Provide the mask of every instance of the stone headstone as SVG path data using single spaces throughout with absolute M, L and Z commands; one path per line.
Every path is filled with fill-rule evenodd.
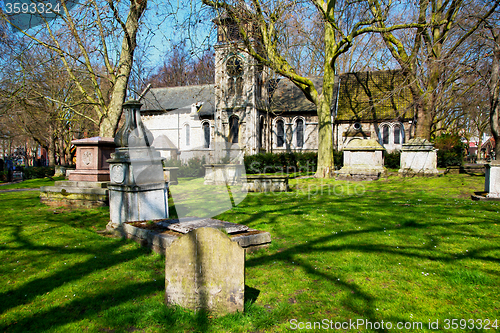
M 386 150 L 374 139 L 367 139 L 353 138 L 343 150 L 343 160 L 344 164 L 342 169 L 337 172 L 337 179 L 346 180 L 375 180 L 385 173 L 386 171 L 383 165 L 383 152 Z
M 486 164 L 485 181 L 485 192 L 487 192 L 487 198 L 500 198 L 500 160 L 493 160 L 490 164 Z
M 408 142 L 402 145 L 401 154 L 400 167 L 399 174 L 406 176 L 412 176 L 416 175 L 429 176 L 437 175 L 439 172 L 437 169 L 437 152 L 432 143 L 425 139 L 421 138 L 415 138 L 408 141 Z
M 193 310 L 205 310 L 217 315 L 221 315 L 244 310 L 244 294 L 245 276 L 244 272 L 245 260 L 245 250 L 236 242 L 231 241 L 227 235 L 218 229 L 210 228 L 198 228 L 182 236 L 172 243 L 165 251 L 166 264 L 165 273 L 165 301 L 167 305 L 178 305 Z

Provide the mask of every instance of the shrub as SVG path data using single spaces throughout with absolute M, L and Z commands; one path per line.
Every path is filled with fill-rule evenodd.
M 396 152 L 389 153 L 385 153 L 384 160 L 384 165 L 386 168 L 393 169 L 399 169 L 400 167 L 400 161 L 401 155 L 400 151 L 394 151 Z
M 203 166 L 206 162 L 205 161 L 205 157 L 199 158 L 195 157 L 188 160 L 187 163 L 184 163 L 180 160 L 167 160 L 163 162 L 164 166 L 169 167 L 179 167 L 178 176 L 181 177 L 199 177 L 204 176 L 205 170 Z
M 447 134 L 443 134 L 435 139 L 435 148 L 438 149 L 437 154 L 437 163 L 438 167 L 444 168 L 450 166 L 459 166 L 463 165 L 465 146 L 461 141 L 459 135 Z
M 277 154 L 269 153 L 265 153 L 245 156 L 244 161 L 247 174 L 284 172 L 289 173 L 298 171 L 303 172 L 307 171 L 311 172 L 315 172 L 317 168 L 317 153 L 313 152 L 297 152 L 293 153 L 281 153 Z
M 334 150 L 334 160 L 335 168 L 338 170 L 342 168 L 343 166 L 343 151 L 338 151 Z
M 23 172 L 23 179 L 32 179 L 50 177 L 54 176 L 55 170 L 56 169 L 52 166 L 29 167 L 19 167 L 19 166 L 15 169 Z

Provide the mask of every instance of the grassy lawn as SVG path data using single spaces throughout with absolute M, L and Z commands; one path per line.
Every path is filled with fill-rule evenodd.
M 246 257 L 246 312 L 217 318 L 207 315 L 164 306 L 164 259 L 132 242 L 106 237 L 95 231 L 104 229 L 108 219 L 108 209 L 70 211 L 45 207 L 39 203 L 38 192 L 18 192 L 0 193 L 0 253 L 2 282 L 0 288 L 0 331 L 7 332 L 286 332 L 302 323 L 317 322 L 332 324 L 360 320 L 393 325 L 392 330 L 359 328 L 345 330 L 351 332 L 428 331 L 428 323 L 439 321 L 439 328 L 451 332 L 493 331 L 495 319 L 500 326 L 500 235 L 499 202 L 472 202 L 469 194 L 484 189 L 484 177 L 464 175 L 448 175 L 443 177 L 405 179 L 394 177 L 373 182 L 349 182 L 309 179 L 291 180 L 292 193 L 249 194 L 239 206 L 217 217 L 224 220 L 271 232 L 273 242 L 270 248 Z M 474 327 L 456 330 L 446 329 L 446 319 L 490 320 L 489 330 L 476 329 L 480 322 L 474 322 Z M 422 323 L 424 329 L 396 329 L 397 322 Z

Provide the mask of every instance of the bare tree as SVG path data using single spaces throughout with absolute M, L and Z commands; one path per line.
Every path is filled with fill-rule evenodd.
M 69 78 L 81 94 L 85 103 L 92 106 L 99 129 L 99 135 L 110 137 L 114 136 L 122 111 L 122 105 L 126 95 L 127 85 L 132 68 L 135 49 L 137 45 L 137 34 L 142 16 L 147 6 L 147 0 L 131 0 L 129 5 L 120 2 L 91 0 L 87 0 L 70 11 L 67 6 L 65 1 L 60 2 L 63 12 L 59 15 L 57 25 L 45 20 L 36 32 L 28 32 L 18 28 L 22 34 L 36 43 L 54 52 L 62 62 Z M 75 67 L 85 70 L 85 76 L 89 79 L 90 85 L 83 84 L 80 74 L 75 71 Z M 116 51 L 111 45 L 121 38 L 121 47 Z M 10 23 L 9 17 L 2 13 L 1 18 Z M 107 83 L 109 87 L 109 95 L 102 89 Z
M 325 1 L 313 0 L 306 2 L 280 1 L 268 1 L 252 0 L 248 2 L 237 0 L 203 0 L 203 2 L 217 11 L 218 15 L 227 15 L 236 22 L 244 44 L 243 51 L 247 52 L 262 64 L 270 68 L 277 74 L 285 77 L 295 84 L 304 94 L 307 99 L 316 105 L 319 125 L 318 142 L 318 166 L 316 177 L 331 177 L 334 171 L 331 110 L 332 106 L 332 96 L 334 89 L 336 63 L 340 56 L 348 51 L 355 42 L 357 37 L 368 32 L 388 32 L 403 27 L 399 25 L 384 26 L 375 23 L 386 21 L 384 17 L 369 18 L 369 4 L 374 5 L 372 0 L 354 2 L 329 0 Z M 321 72 L 323 77 L 321 89 L 315 86 L 312 80 L 298 71 L 286 49 L 287 28 L 291 22 L 305 22 L 319 19 L 321 23 L 323 50 Z M 297 17 L 294 21 L 290 20 Z
M 409 83 L 418 118 L 416 133 L 418 137 L 430 139 L 438 112 L 445 102 L 444 96 L 460 76 L 460 70 L 456 71 L 453 59 L 466 55 L 468 50 L 464 45 L 469 38 L 481 25 L 484 19 L 493 14 L 498 7 L 500 0 L 485 2 L 483 6 L 478 5 L 475 0 L 468 1 L 458 0 L 443 1 L 437 0 L 420 0 L 416 3 L 409 1 L 404 5 L 408 14 L 404 17 L 391 14 L 400 11 L 402 5 L 384 6 L 379 0 L 374 0 L 371 6 L 372 15 L 377 20 L 380 27 L 385 27 L 384 17 L 388 15 L 398 22 L 410 20 L 421 25 L 417 28 L 400 34 L 382 30 L 381 35 L 388 49 L 409 79 Z
M 154 87 L 169 87 L 193 85 L 200 84 L 213 83 L 214 79 L 214 59 L 213 50 L 204 51 L 200 59 L 193 59 L 191 52 L 187 49 L 186 42 L 184 41 L 175 46 L 170 54 L 166 55 L 164 62 L 148 80 Z
M 491 35 L 489 39 L 492 46 L 491 49 L 491 61 L 490 78 L 488 82 L 488 88 L 490 103 L 490 115 L 489 113 L 491 132 L 495 141 L 495 158 L 499 159 L 500 153 L 500 28 L 498 21 L 500 15 L 496 15 L 496 18 L 489 21 L 486 25 L 486 27 L 489 31 Z

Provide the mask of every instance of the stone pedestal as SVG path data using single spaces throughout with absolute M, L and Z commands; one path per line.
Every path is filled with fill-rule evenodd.
M 205 169 L 205 173 L 204 182 L 205 185 L 231 185 L 242 184 L 244 180 L 244 164 L 208 164 L 204 165 Z
M 163 176 L 163 172 L 161 164 L 162 159 L 158 152 L 150 148 L 118 148 L 108 161 L 110 168 L 110 182 L 108 186 L 110 197 L 110 211 L 111 223 L 117 226 L 125 222 L 163 219 L 168 217 L 168 207 L 167 188 Z
M 401 160 L 399 174 L 403 176 L 433 176 L 438 174 L 437 165 L 437 151 L 431 143 L 425 139 L 419 138 L 415 138 L 402 145 L 401 154 Z
M 178 305 L 193 310 L 205 310 L 217 315 L 244 311 L 245 261 L 245 251 L 237 242 L 233 242 L 227 235 L 218 229 L 210 228 L 198 228 L 178 238 L 165 251 L 166 264 L 165 269 L 165 300 L 167 305 Z
M 72 171 L 69 176 L 69 181 L 109 181 L 110 179 L 109 166 L 106 161 L 114 150 L 116 146 L 113 138 L 94 137 L 78 140 L 73 140 L 72 142 L 76 147 L 76 170 Z
M 246 175 L 246 183 L 243 183 L 242 191 L 253 192 L 285 192 L 289 191 L 289 176 L 278 176 L 256 175 Z
M 493 160 L 490 164 L 486 164 L 485 181 L 485 192 L 487 193 L 486 198 L 500 198 L 500 160 Z
M 343 180 L 374 180 L 379 179 L 381 175 L 384 175 L 386 171 L 383 165 L 383 152 L 386 150 L 374 139 L 365 139 L 353 138 L 343 150 L 343 158 L 344 164 L 343 168 L 338 171 L 336 179 Z
M 151 146 L 153 139 L 152 133 L 143 126 L 140 116 L 140 108 L 142 104 L 136 101 L 127 101 L 123 106 L 125 117 L 125 125 L 118 131 L 114 140 L 118 147 L 108 160 L 110 171 L 110 182 L 108 186 L 109 192 L 110 216 L 111 220 L 107 229 L 121 228 L 124 222 L 136 221 L 155 220 L 168 218 L 168 201 L 166 184 L 164 178 L 161 154 Z
M 166 182 L 167 182 L 169 186 L 172 185 L 177 185 L 178 183 L 178 174 L 179 168 L 177 167 L 163 167 L 164 178 Z
M 109 197 L 108 195 L 107 182 L 90 182 L 60 181 L 56 181 L 54 186 L 44 186 L 40 188 L 40 201 L 45 204 L 54 207 L 60 206 L 82 208 L 90 208 L 107 206 Z
M 76 147 L 77 162 L 76 163 L 76 170 L 71 170 L 68 177 L 69 181 L 56 182 L 55 186 L 50 186 L 42 187 L 40 197 L 42 202 L 51 206 L 84 207 L 89 207 L 104 206 L 108 204 L 109 199 L 107 183 L 110 179 L 109 165 L 106 161 L 114 150 L 115 144 L 112 138 L 93 137 L 79 140 L 73 140 L 72 142 Z M 63 175 L 66 171 L 64 167 L 56 167 L 57 175 Z

